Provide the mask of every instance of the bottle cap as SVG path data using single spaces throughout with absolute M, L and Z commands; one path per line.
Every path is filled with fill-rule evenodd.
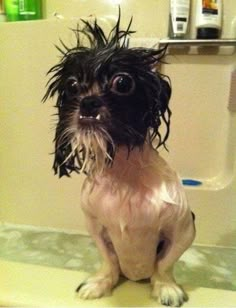
M 206 28 L 198 28 L 197 31 L 197 39 L 215 39 L 219 38 L 220 31 L 218 30 L 220 29 L 214 28 L 204 27 Z

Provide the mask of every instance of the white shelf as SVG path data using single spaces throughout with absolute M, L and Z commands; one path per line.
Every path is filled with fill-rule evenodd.
M 232 46 L 236 47 L 236 39 L 161 39 L 159 43 L 161 45 L 168 45 L 169 47 L 174 46 L 200 46 L 198 47 L 205 46 Z

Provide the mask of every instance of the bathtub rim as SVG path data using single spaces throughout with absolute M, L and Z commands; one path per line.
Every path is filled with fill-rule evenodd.
M 29 307 L 36 306 L 59 307 L 102 307 L 141 306 L 151 307 L 156 306 L 156 302 L 150 298 L 150 288 L 149 284 L 138 283 L 127 281 L 115 288 L 112 296 L 101 298 L 103 299 L 84 301 L 76 298 L 74 291 L 80 282 L 87 278 L 87 273 L 36 265 L 7 261 L 0 259 L 0 282 L 1 286 L 0 301 L 0 306 L 8 306 Z M 236 292 L 232 291 L 215 289 L 201 288 L 191 288 L 184 286 L 189 295 L 189 300 L 183 307 L 235 307 L 236 299 Z

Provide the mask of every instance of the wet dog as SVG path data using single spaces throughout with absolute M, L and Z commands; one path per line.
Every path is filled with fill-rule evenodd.
M 58 120 L 55 138 L 55 150 L 54 171 L 61 176 L 69 176 L 73 171 L 87 175 L 82 188 L 81 203 L 86 217 L 87 227 L 101 254 L 103 262 L 100 270 L 80 285 L 77 290 L 79 297 L 86 299 L 96 298 L 109 294 L 118 282 L 120 274 L 133 281 L 144 279 L 151 279 L 152 295 L 165 305 L 179 306 L 188 299 L 186 293 L 175 281 L 173 274 L 173 266 L 186 249 L 190 246 L 195 236 L 194 220 L 186 199 L 185 192 L 177 175 L 160 156 L 156 149 L 161 146 L 166 147 L 166 141 L 169 135 L 171 112 L 169 106 L 171 91 L 169 79 L 158 71 L 158 63 L 162 62 L 166 49 L 138 48 L 128 48 L 128 39 L 132 32 L 129 24 L 126 30 L 120 30 L 120 16 L 115 26 L 107 36 L 97 22 L 83 21 L 83 28 L 74 30 L 77 42 L 73 49 L 62 43 L 63 47 L 59 49 L 62 54 L 60 62 L 49 70 L 51 76 L 44 99 L 57 95 Z

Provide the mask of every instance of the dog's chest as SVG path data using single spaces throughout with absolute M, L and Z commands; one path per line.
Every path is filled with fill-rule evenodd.
M 116 185 L 107 179 L 101 179 L 94 186 L 92 190 L 87 187 L 84 192 L 87 196 L 83 195 L 83 209 L 95 218 L 97 222 L 105 229 L 108 237 L 112 243 L 117 254 L 122 271 L 129 279 L 136 280 L 147 278 L 152 274 L 156 256 L 156 250 L 159 237 L 159 209 L 157 204 L 152 199 L 152 192 L 140 184 L 128 187 L 127 183 Z
M 138 180 L 133 186 L 126 182 L 122 183 L 121 182 L 117 183 L 110 178 L 105 178 L 101 177 L 94 183 L 89 185 L 85 184 L 85 188 L 82 195 L 83 203 L 83 209 L 88 212 L 99 221 L 100 224 L 110 229 L 118 229 L 122 232 L 134 229 L 140 229 L 151 228 L 157 225 L 158 213 L 160 208 L 157 203 L 157 200 L 154 200 L 152 191 L 143 185 Z

